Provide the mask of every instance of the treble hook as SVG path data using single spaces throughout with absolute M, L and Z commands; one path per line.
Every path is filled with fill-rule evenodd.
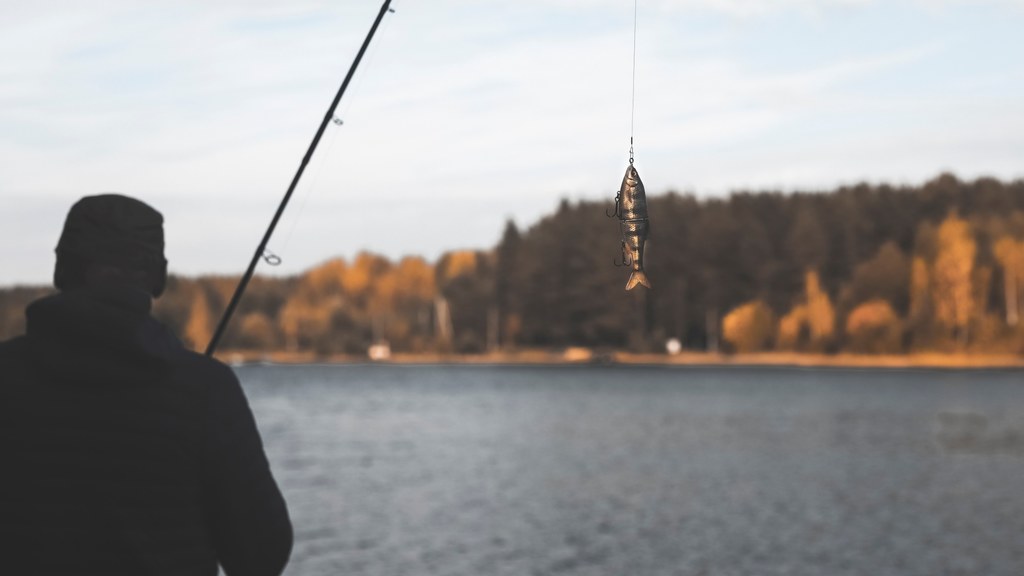
M 631 266 L 633 262 L 631 256 L 627 261 L 627 251 L 625 243 L 623 243 L 622 248 L 622 255 L 619 261 L 613 260 L 613 265 L 617 267 L 626 267 Z
M 605 209 L 606 216 L 610 218 L 620 216 L 621 196 L 621 190 L 616 195 L 614 200 L 615 204 L 613 212 L 610 215 Z

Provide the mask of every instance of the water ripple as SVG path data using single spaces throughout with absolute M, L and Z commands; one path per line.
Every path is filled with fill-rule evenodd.
M 264 366 L 238 370 L 262 430 L 267 451 L 290 506 L 296 528 L 296 544 L 289 576 L 336 575 L 703 575 L 1018 575 L 1024 573 L 1024 499 L 1018 485 L 1024 474 L 1024 389 L 1016 372 L 809 370 L 736 368 L 544 367 Z

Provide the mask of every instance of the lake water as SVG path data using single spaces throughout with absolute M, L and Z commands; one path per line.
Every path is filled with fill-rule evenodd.
M 237 369 L 258 420 L 272 465 L 290 506 L 297 540 L 287 575 L 596 575 L 619 576 L 676 575 L 873 575 L 1024 575 L 1024 373 L 1009 371 L 911 371 L 768 368 L 369 366 L 252 366 Z

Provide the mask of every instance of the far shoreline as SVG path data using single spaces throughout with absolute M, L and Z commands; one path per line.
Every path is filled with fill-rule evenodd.
M 613 351 L 596 353 L 584 348 L 571 348 L 563 350 L 521 350 L 504 352 L 471 354 L 415 353 L 395 353 L 384 359 L 372 359 L 365 355 L 320 355 L 310 352 L 265 352 L 246 350 L 225 351 L 217 353 L 217 358 L 234 366 L 261 364 L 296 365 L 306 364 L 459 365 L 540 365 L 621 366 L 642 365 L 679 366 L 791 367 L 806 368 L 950 369 L 991 369 L 1024 368 L 1024 356 L 1009 354 L 985 354 L 926 352 L 900 355 L 828 354 L 777 352 L 730 354 L 707 352 L 684 352 L 677 355 Z

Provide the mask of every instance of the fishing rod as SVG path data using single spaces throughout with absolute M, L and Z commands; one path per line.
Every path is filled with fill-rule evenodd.
M 351 80 L 385 14 L 394 10 L 390 8 L 391 0 L 385 0 L 338 91 L 330 105 L 321 123 L 288 188 L 251 260 L 247 270 L 241 279 L 206 349 L 205 355 L 212 356 L 248 284 L 252 278 L 259 260 L 263 259 L 272 265 L 280 262 L 280 258 L 267 252 L 267 245 L 301 177 L 329 123 L 333 120 L 336 108 Z

